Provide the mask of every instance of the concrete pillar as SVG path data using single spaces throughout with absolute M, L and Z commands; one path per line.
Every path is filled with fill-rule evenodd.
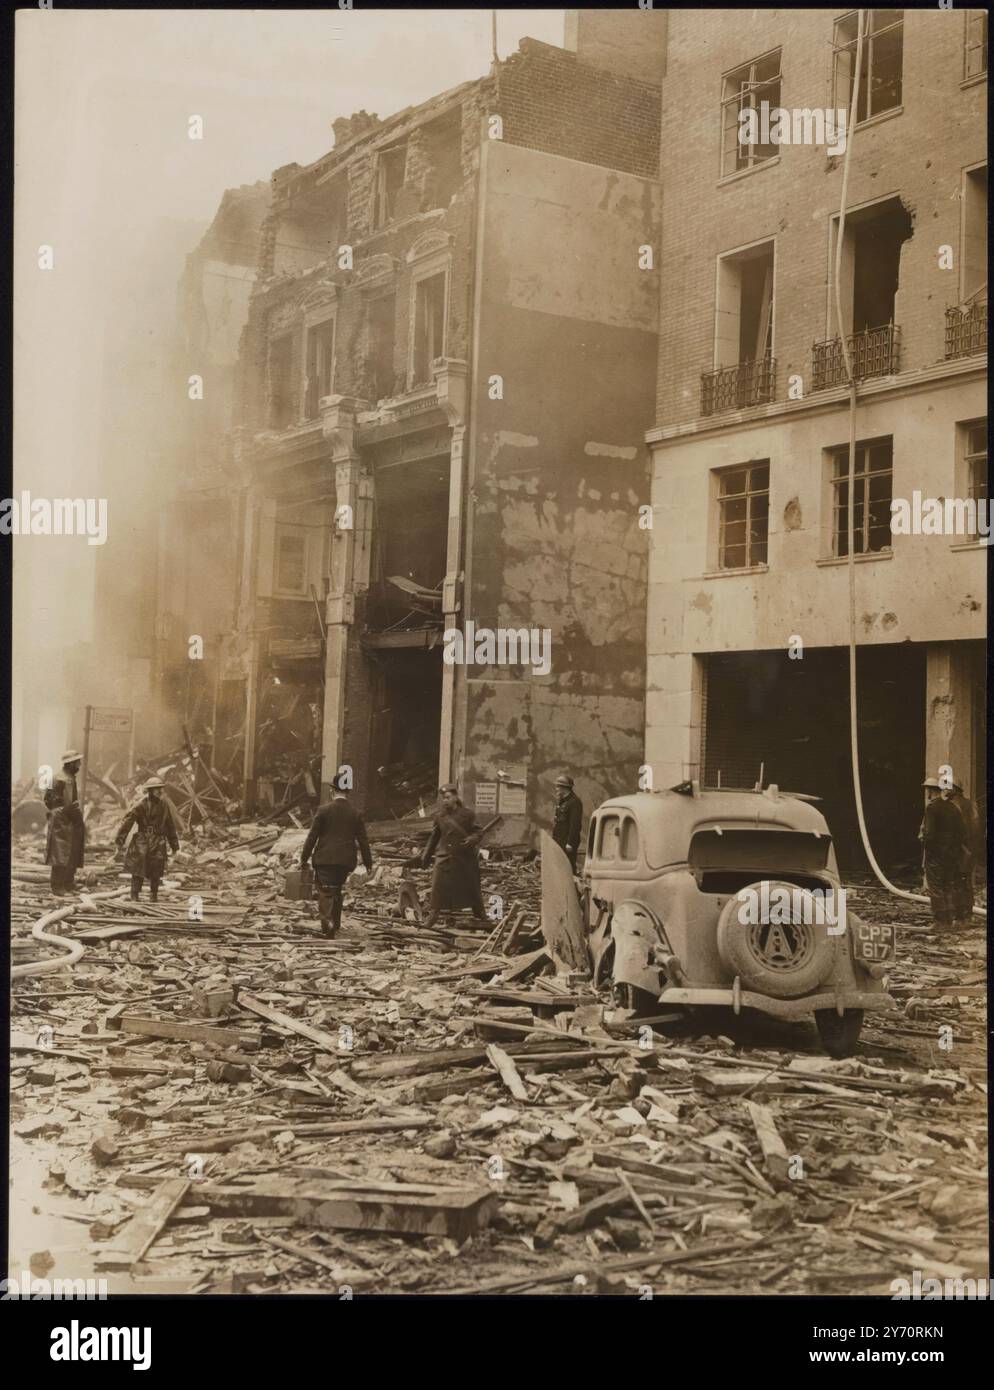
M 689 653 L 649 655 L 647 666 L 646 725 L 644 761 L 652 770 L 653 790 L 664 789 L 685 780 L 699 777 L 701 762 L 703 659 Z
M 971 653 L 964 643 L 929 644 L 926 656 L 926 684 L 925 775 L 937 776 L 939 767 L 946 765 L 951 767 L 954 780 L 961 785 L 968 796 L 974 796 L 973 715 Z

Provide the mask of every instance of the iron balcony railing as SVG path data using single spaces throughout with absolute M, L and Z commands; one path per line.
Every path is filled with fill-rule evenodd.
M 987 348 L 987 302 L 981 301 L 946 308 L 945 323 L 945 360 L 985 353 Z
M 728 410 L 743 408 L 772 401 L 775 395 L 776 379 L 776 361 L 771 356 L 754 362 L 746 362 L 701 374 L 701 415 L 708 416 Z
M 890 324 L 880 328 L 869 329 L 846 337 L 854 378 L 860 380 L 890 375 L 897 371 L 899 352 L 899 329 L 895 324 Z M 840 337 L 815 343 L 812 350 L 812 390 L 818 390 L 846 384 L 847 380 L 842 342 Z

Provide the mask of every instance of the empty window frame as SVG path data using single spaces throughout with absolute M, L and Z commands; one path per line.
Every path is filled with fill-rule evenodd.
M 335 320 L 332 318 L 309 328 L 307 338 L 307 367 L 306 418 L 311 419 L 317 418 L 321 398 L 332 394 L 334 384 Z
M 395 344 L 395 295 L 379 295 L 368 302 L 367 309 L 367 348 L 366 371 L 371 399 L 375 402 L 393 395 L 395 386 L 394 350 Z
M 961 426 L 963 449 L 963 464 L 968 497 L 976 503 L 975 516 L 987 517 L 989 505 L 988 448 L 987 443 L 988 421 L 984 418 Z M 975 541 L 987 538 L 976 527 L 969 538 Z
M 270 346 L 269 363 L 269 424 L 273 430 L 281 430 L 296 422 L 298 410 L 297 388 L 293 373 L 293 336 L 287 335 L 273 340 Z
M 308 591 L 307 550 L 307 532 L 304 527 L 287 524 L 278 524 L 276 528 L 274 554 L 274 591 L 279 594 L 305 597 Z
M 620 846 L 621 818 L 616 814 L 605 814 L 599 819 L 598 841 L 597 845 L 596 858 L 602 861 L 614 861 L 619 858 Z
M 383 227 L 395 216 L 396 200 L 405 180 L 407 148 L 406 143 L 379 152 L 376 163 L 374 190 L 374 211 L 373 224 L 376 229 Z
M 772 356 L 774 243 L 769 241 L 742 251 L 720 257 L 718 261 L 714 364 L 716 368 L 763 362 Z
M 410 375 L 410 384 L 415 387 L 432 381 L 431 361 L 444 356 L 447 285 L 447 276 L 445 271 L 417 280 L 414 285 L 414 326 Z
M 964 81 L 986 74 L 988 69 L 988 11 L 969 10 L 965 17 L 966 22 L 964 54 Z
M 849 110 L 851 102 L 859 17 L 863 19 L 863 43 L 856 120 L 861 122 L 900 106 L 902 97 L 903 41 L 903 10 L 886 10 L 854 11 L 836 20 L 834 32 L 833 108 Z
M 778 145 L 759 143 L 758 129 L 754 140 L 740 138 L 748 132 L 742 113 L 751 109 L 758 111 L 766 103 L 771 110 L 779 106 L 781 89 L 781 50 L 777 49 L 747 63 L 723 76 L 721 107 L 721 175 L 725 176 L 751 168 L 779 154 Z M 764 125 L 768 134 L 769 121 Z
M 961 298 L 964 303 L 976 298 L 986 298 L 987 278 L 988 205 L 988 171 L 986 165 L 965 172 L 963 190 L 963 237 L 961 259 L 962 291 Z
M 888 438 L 858 442 L 855 450 L 853 527 L 854 531 L 854 555 L 890 550 L 891 546 L 891 506 L 893 486 L 893 456 L 892 439 Z M 830 459 L 833 514 L 833 555 L 841 557 L 848 556 L 849 485 L 848 480 L 849 456 L 848 444 L 828 450 Z
M 841 260 L 841 303 L 843 318 L 843 332 L 847 335 L 886 328 L 894 323 L 897 294 L 900 286 L 900 265 L 903 244 L 913 235 L 912 218 L 900 199 L 892 198 L 849 213 L 846 218 Z M 836 239 L 838 235 L 838 219 L 833 217 L 830 274 L 834 282 Z M 833 336 L 836 331 L 835 293 L 832 285 L 829 319 Z
M 769 460 L 760 460 L 738 467 L 717 471 L 718 497 L 718 568 L 723 569 L 742 569 L 766 564 L 768 553 L 769 487 Z

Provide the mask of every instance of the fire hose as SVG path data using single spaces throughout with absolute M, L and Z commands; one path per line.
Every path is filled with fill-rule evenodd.
M 32 925 L 32 938 L 47 945 L 63 948 L 68 954 L 50 959 L 25 963 L 11 966 L 11 978 L 17 978 L 47 974 L 75 966 L 86 950 L 82 944 L 48 932 L 48 927 L 73 915 L 79 909 L 76 903 L 47 912 Z M 94 894 L 82 894 L 83 903 L 121 896 L 121 890 L 116 889 Z

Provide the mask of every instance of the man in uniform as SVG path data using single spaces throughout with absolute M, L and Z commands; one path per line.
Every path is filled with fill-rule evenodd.
M 952 790 L 939 792 L 926 784 L 930 798 L 926 806 L 922 830 L 926 884 L 936 925 L 941 928 L 954 927 L 963 899 L 963 878 L 972 868 L 972 856 L 969 850 L 969 832 L 965 818 L 952 799 Z M 972 884 L 969 898 L 972 906 Z
M 70 748 L 62 756 L 62 771 L 54 777 L 52 786 L 44 791 L 44 802 L 47 814 L 47 826 L 45 862 L 51 866 L 51 892 L 59 896 L 75 890 L 75 870 L 84 864 L 85 826 L 79 800 L 77 776 L 81 766 L 81 754 Z
M 574 784 L 572 777 L 566 774 L 561 774 L 555 779 L 556 801 L 552 838 L 564 851 L 569 859 L 574 875 L 577 868 L 577 856 L 580 843 L 583 810 L 582 803 L 573 790 Z
M 481 827 L 476 824 L 472 812 L 462 804 L 455 784 L 446 784 L 440 788 L 441 807 L 434 819 L 433 830 L 421 858 L 422 867 L 428 868 L 434 855 L 436 860 L 432 879 L 429 912 L 425 925 L 431 928 L 443 910 L 455 910 L 469 906 L 478 921 L 487 922 L 482 895 L 477 849 L 480 842 Z
M 135 832 L 124 854 L 124 867 L 131 875 L 131 899 L 138 901 L 145 877 L 149 878 L 151 901 L 157 902 L 160 882 L 165 870 L 169 847 L 174 854 L 179 850 L 178 838 L 170 805 L 163 795 L 165 783 L 158 776 L 149 779 L 143 788 L 144 796 L 127 812 L 120 825 L 116 837 L 117 854 L 124 851 L 125 841 L 131 828 L 135 826 Z
M 316 883 L 321 930 L 324 935 L 333 936 L 338 932 L 341 922 L 343 884 L 357 864 L 357 844 L 367 873 L 371 872 L 372 860 L 366 829 L 361 816 L 351 805 L 337 775 L 332 781 L 333 799 L 318 808 L 301 853 L 301 867 L 305 869 L 312 854 Z

